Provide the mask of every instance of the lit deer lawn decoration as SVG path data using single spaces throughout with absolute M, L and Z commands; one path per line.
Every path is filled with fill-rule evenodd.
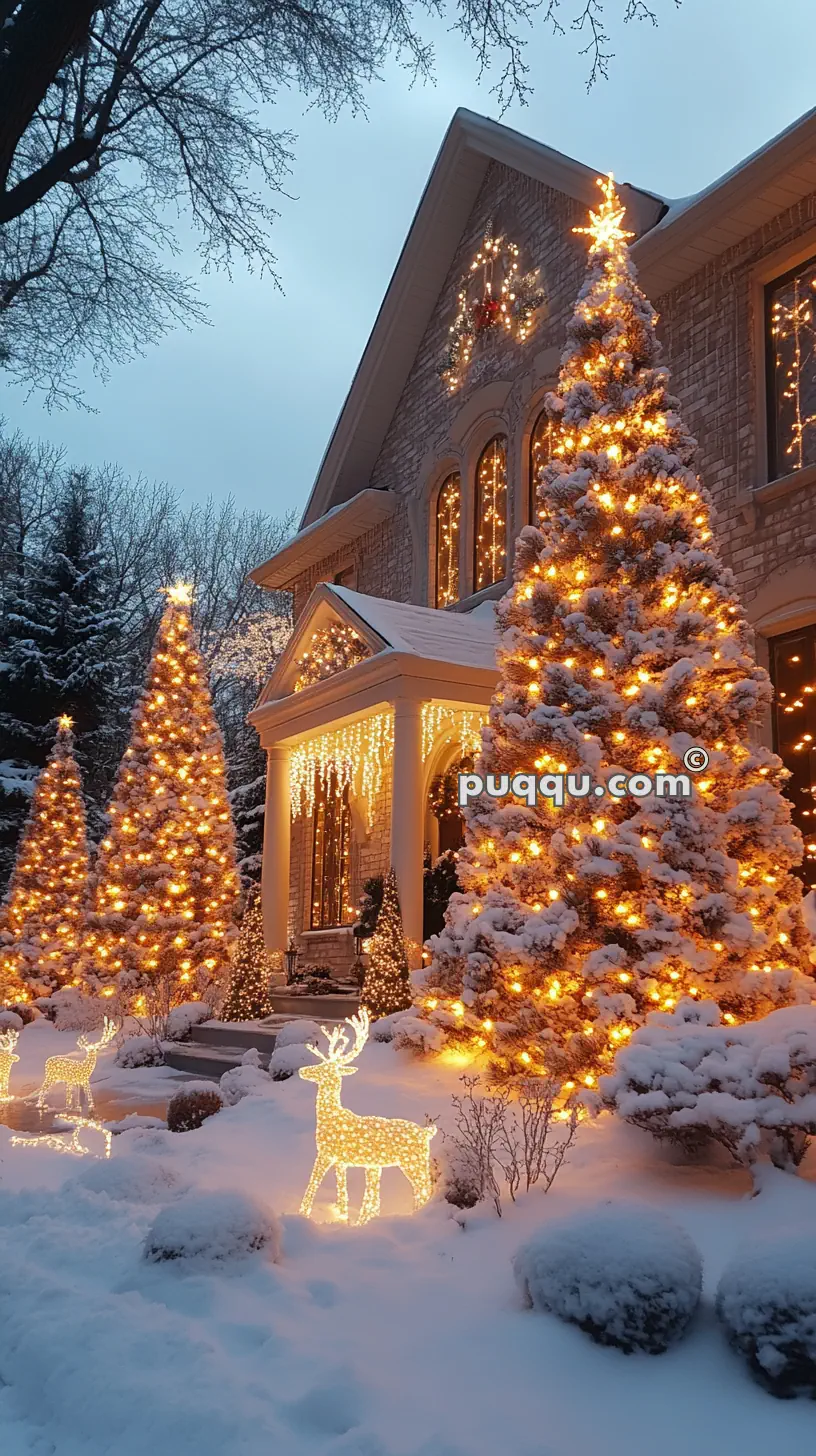
M 46 1060 L 44 1079 L 37 1098 L 37 1106 L 42 1109 L 47 1091 L 64 1082 L 66 1089 L 66 1111 L 75 1105 L 78 1112 L 81 1108 L 81 1096 L 84 1091 L 87 1112 L 93 1111 L 93 1100 L 90 1087 L 90 1079 L 95 1068 L 99 1051 L 111 1041 L 116 1034 L 116 1024 L 106 1017 L 99 1041 L 91 1042 L 85 1034 L 78 1038 L 77 1047 L 86 1054 L 80 1059 L 75 1054 L 52 1056 Z
M 0 1103 L 13 1100 L 13 1095 L 9 1093 L 9 1080 L 13 1064 L 21 1059 L 14 1052 L 20 1030 L 10 1028 L 0 1035 Z
M 347 1167 L 363 1167 L 366 1171 L 365 1196 L 360 1210 L 359 1223 L 364 1224 L 379 1213 L 381 1172 L 384 1167 L 399 1167 L 413 1187 L 415 1209 L 427 1202 L 431 1195 L 430 1142 L 437 1129 L 432 1126 L 423 1127 L 407 1121 L 373 1116 L 360 1116 L 340 1106 L 341 1079 L 358 1071 L 350 1063 L 357 1058 L 368 1036 L 370 1016 L 364 1008 L 359 1017 L 346 1019 L 355 1034 L 350 1050 L 348 1034 L 343 1027 L 321 1028 L 329 1042 L 326 1056 L 310 1043 L 310 1050 L 320 1059 L 319 1064 L 300 1068 L 300 1077 L 317 1083 L 316 1161 L 300 1210 L 306 1217 L 310 1214 L 316 1192 L 326 1173 L 334 1166 L 336 1173 L 338 1214 L 343 1221 L 348 1221 Z

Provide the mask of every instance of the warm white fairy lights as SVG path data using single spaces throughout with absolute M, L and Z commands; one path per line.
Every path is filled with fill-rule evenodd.
M 488 720 L 486 710 L 459 708 L 435 702 L 423 703 L 421 714 L 422 742 L 422 756 L 425 761 L 436 744 L 441 731 L 445 726 L 458 735 L 463 757 L 477 753 L 481 750 L 481 730 Z
M 393 756 L 394 730 L 393 710 L 388 709 L 328 731 L 293 748 L 290 755 L 290 789 L 292 818 L 303 812 L 311 816 L 314 810 L 317 781 L 325 785 L 331 781 L 338 795 L 342 795 L 347 788 L 363 797 L 367 807 L 369 828 L 372 822 L 375 804 L 382 787 L 386 770 Z
M 0 1035 L 0 1103 L 8 1102 L 13 1100 L 13 1096 L 9 1091 L 9 1083 L 12 1067 L 19 1059 L 14 1050 L 19 1034 L 17 1029 L 10 1028 Z
M 775 380 L 778 394 L 775 425 L 777 432 L 782 438 L 777 440 L 777 453 L 784 447 L 784 456 L 789 469 L 801 469 L 812 457 L 812 450 L 806 450 L 806 432 L 816 424 L 816 412 L 806 410 L 803 395 L 813 396 L 814 358 L 816 354 L 816 330 L 814 326 L 813 294 L 816 289 L 816 279 L 797 274 L 775 299 L 771 308 L 770 329 L 774 347 Z M 813 273 L 813 263 L 807 271 Z
M 332 622 L 314 633 L 308 647 L 296 661 L 298 674 L 292 691 L 296 693 L 320 681 L 356 665 L 370 655 L 370 649 L 349 623 Z
M 111 1155 L 112 1133 L 104 1124 L 92 1118 L 71 1114 L 72 1131 L 67 1138 L 58 1134 L 14 1135 L 10 1141 L 13 1146 L 46 1147 L 57 1152 L 81 1156 L 93 1156 L 109 1159 Z M 91 1129 L 101 1134 L 103 1141 L 103 1151 L 95 1154 L 92 1149 L 82 1145 L 80 1139 L 84 1129 Z
M 359 1015 L 346 1020 L 355 1035 L 350 1047 L 348 1034 L 343 1027 L 321 1028 L 329 1043 L 326 1055 L 314 1046 L 310 1047 L 318 1061 L 316 1065 L 300 1068 L 300 1077 L 317 1084 L 316 1123 L 316 1159 L 300 1211 L 303 1216 L 310 1216 L 317 1189 L 331 1167 L 336 1169 L 338 1218 L 348 1222 L 347 1171 L 349 1167 L 365 1168 L 366 1174 L 365 1194 L 358 1221 L 361 1225 L 380 1213 L 380 1174 L 385 1167 L 399 1167 L 412 1185 L 415 1208 L 421 1207 L 431 1196 L 430 1143 L 437 1130 L 433 1125 L 421 1126 L 404 1120 L 358 1115 L 342 1107 L 340 1099 L 342 1078 L 358 1070 L 350 1065 L 360 1053 L 369 1033 L 369 1014 L 364 1008 Z
M 38 1094 L 37 1105 L 42 1109 L 46 1095 L 53 1087 L 64 1084 L 66 1091 L 66 1108 L 70 1109 L 75 1103 L 78 1109 L 83 1094 L 88 1112 L 93 1110 L 93 1099 L 90 1086 L 90 1080 L 96 1065 L 98 1054 L 117 1034 L 116 1023 L 106 1017 L 99 1040 L 92 1042 L 85 1034 L 78 1038 L 77 1047 L 86 1054 L 79 1058 L 75 1055 L 57 1055 L 46 1059 L 43 1083 Z
M 488 227 L 481 246 L 461 281 L 457 295 L 457 315 L 449 330 L 449 340 L 437 370 L 451 394 L 461 385 L 477 336 L 499 330 L 522 343 L 529 336 L 536 311 L 541 307 L 545 296 L 540 286 L 538 268 L 521 276 L 518 245 L 494 234 L 492 223 Z M 478 279 L 478 293 L 473 294 L 473 282 Z
M 436 517 L 436 606 L 441 609 L 459 599 L 459 551 L 461 512 L 461 478 L 459 472 L 452 472 L 445 480 L 438 495 Z

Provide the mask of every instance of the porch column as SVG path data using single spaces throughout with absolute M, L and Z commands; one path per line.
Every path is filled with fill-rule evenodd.
M 286 950 L 289 906 L 291 822 L 290 804 L 289 749 L 280 745 L 268 747 L 262 867 L 262 897 L 264 942 L 269 952 Z
M 423 794 L 421 704 L 416 700 L 398 699 L 395 703 L 391 836 L 391 861 L 396 874 L 404 932 L 408 946 L 409 966 L 415 967 L 421 964 L 423 917 L 423 832 L 425 808 Z

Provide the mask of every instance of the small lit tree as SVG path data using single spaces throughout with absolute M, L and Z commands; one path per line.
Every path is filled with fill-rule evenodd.
M 168 601 L 157 635 L 144 692 L 134 712 L 131 740 L 120 766 L 109 810 L 110 826 L 95 865 L 88 922 L 86 976 L 93 986 L 124 973 L 123 988 L 135 990 L 149 1008 L 159 991 L 162 1006 L 205 996 L 212 985 L 224 981 L 228 970 L 227 943 L 235 933 L 233 921 L 239 886 L 222 743 L 191 618 L 192 589 L 182 583 L 167 590 Z
M 259 1019 L 270 1015 L 272 1010 L 269 987 L 272 969 L 263 939 L 263 919 L 260 887 L 256 884 L 249 891 L 241 925 L 228 992 L 220 1017 L 225 1021 L 239 1021 Z
M 69 716 L 58 719 L 57 738 L 47 762 L 36 781 L 28 818 L 22 834 L 3 913 L 0 935 L 0 998 L 9 1001 L 47 993 L 77 976 L 81 936 L 81 915 L 89 865 L 85 812 Z
M 539 525 L 524 527 L 517 544 L 513 586 L 499 605 L 499 677 L 479 768 L 489 774 L 571 774 L 582 793 L 562 803 L 481 796 L 466 809 L 467 844 L 459 859 L 465 894 L 454 896 L 424 981 L 426 1013 L 447 1027 L 460 1045 L 492 1056 L 495 1071 L 510 1075 L 551 1070 L 592 1080 L 650 1010 L 671 1010 L 681 997 L 717 999 L 728 1021 L 755 1018 L 786 1002 L 810 999 L 813 989 L 796 867 L 803 849 L 781 789 L 787 776 L 779 759 L 750 736 L 772 697 L 768 676 L 756 663 L 749 625 L 713 537 L 710 499 L 692 471 L 695 446 L 670 395 L 655 333 L 656 314 L 636 283 L 618 198 L 609 178 L 601 207 L 591 218 L 588 269 L 568 330 L 558 389 L 546 399 L 552 426 L 552 457 L 538 484 Z M 610 777 L 682 772 L 685 753 L 702 746 L 709 758 L 689 797 L 610 795 Z
M 361 997 L 361 1004 L 366 1007 L 373 1018 L 379 1018 L 409 1007 L 412 1003 L 409 974 L 395 872 L 392 868 L 385 877 L 382 901 L 375 930 L 368 943 L 369 965 L 366 970 Z

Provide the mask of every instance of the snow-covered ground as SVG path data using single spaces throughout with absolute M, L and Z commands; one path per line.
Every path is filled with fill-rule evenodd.
M 583 1128 L 570 1162 L 547 1197 L 534 1191 L 499 1219 L 482 1209 L 466 1214 L 464 1229 L 442 1202 L 411 1216 L 408 1186 L 396 1170 L 383 1174 L 383 1219 L 358 1230 L 330 1222 L 334 1175 L 326 1179 L 315 1213 L 325 1222 L 306 1222 L 296 1214 L 314 1156 L 314 1086 L 296 1077 L 225 1110 L 194 1133 L 133 1130 L 115 1138 L 110 1163 L 11 1144 L 8 1129 L 0 1130 L 0 1451 L 8 1456 L 293 1456 L 652 1456 L 766 1456 L 771 1449 L 812 1449 L 816 1420 L 812 1403 L 776 1401 L 754 1385 L 718 1329 L 710 1303 L 721 1269 L 741 1240 L 761 1233 L 814 1229 L 816 1214 L 816 1164 L 812 1158 L 800 1180 L 774 1173 L 755 1199 L 741 1170 L 676 1165 L 644 1134 L 606 1119 Z M 538 1224 L 612 1196 L 666 1208 L 696 1241 L 704 1256 L 706 1300 L 686 1339 L 662 1357 L 630 1356 L 596 1346 L 575 1328 L 524 1307 L 511 1272 L 511 1256 Z M 246 1191 L 282 1216 L 282 1253 L 276 1264 L 263 1252 L 223 1266 L 145 1262 L 141 1246 L 154 1217 L 185 1189 Z M 459 1070 L 418 1062 L 388 1045 L 368 1044 L 343 1089 L 345 1104 L 357 1111 L 446 1121 Z M 45 1055 L 72 1047 L 73 1038 L 38 1023 L 22 1032 L 12 1091 L 35 1088 Z M 108 1052 L 98 1063 L 95 1086 L 149 1105 L 167 1094 L 164 1072 L 119 1072 Z M 352 1207 L 360 1202 L 362 1175 L 350 1173 Z

